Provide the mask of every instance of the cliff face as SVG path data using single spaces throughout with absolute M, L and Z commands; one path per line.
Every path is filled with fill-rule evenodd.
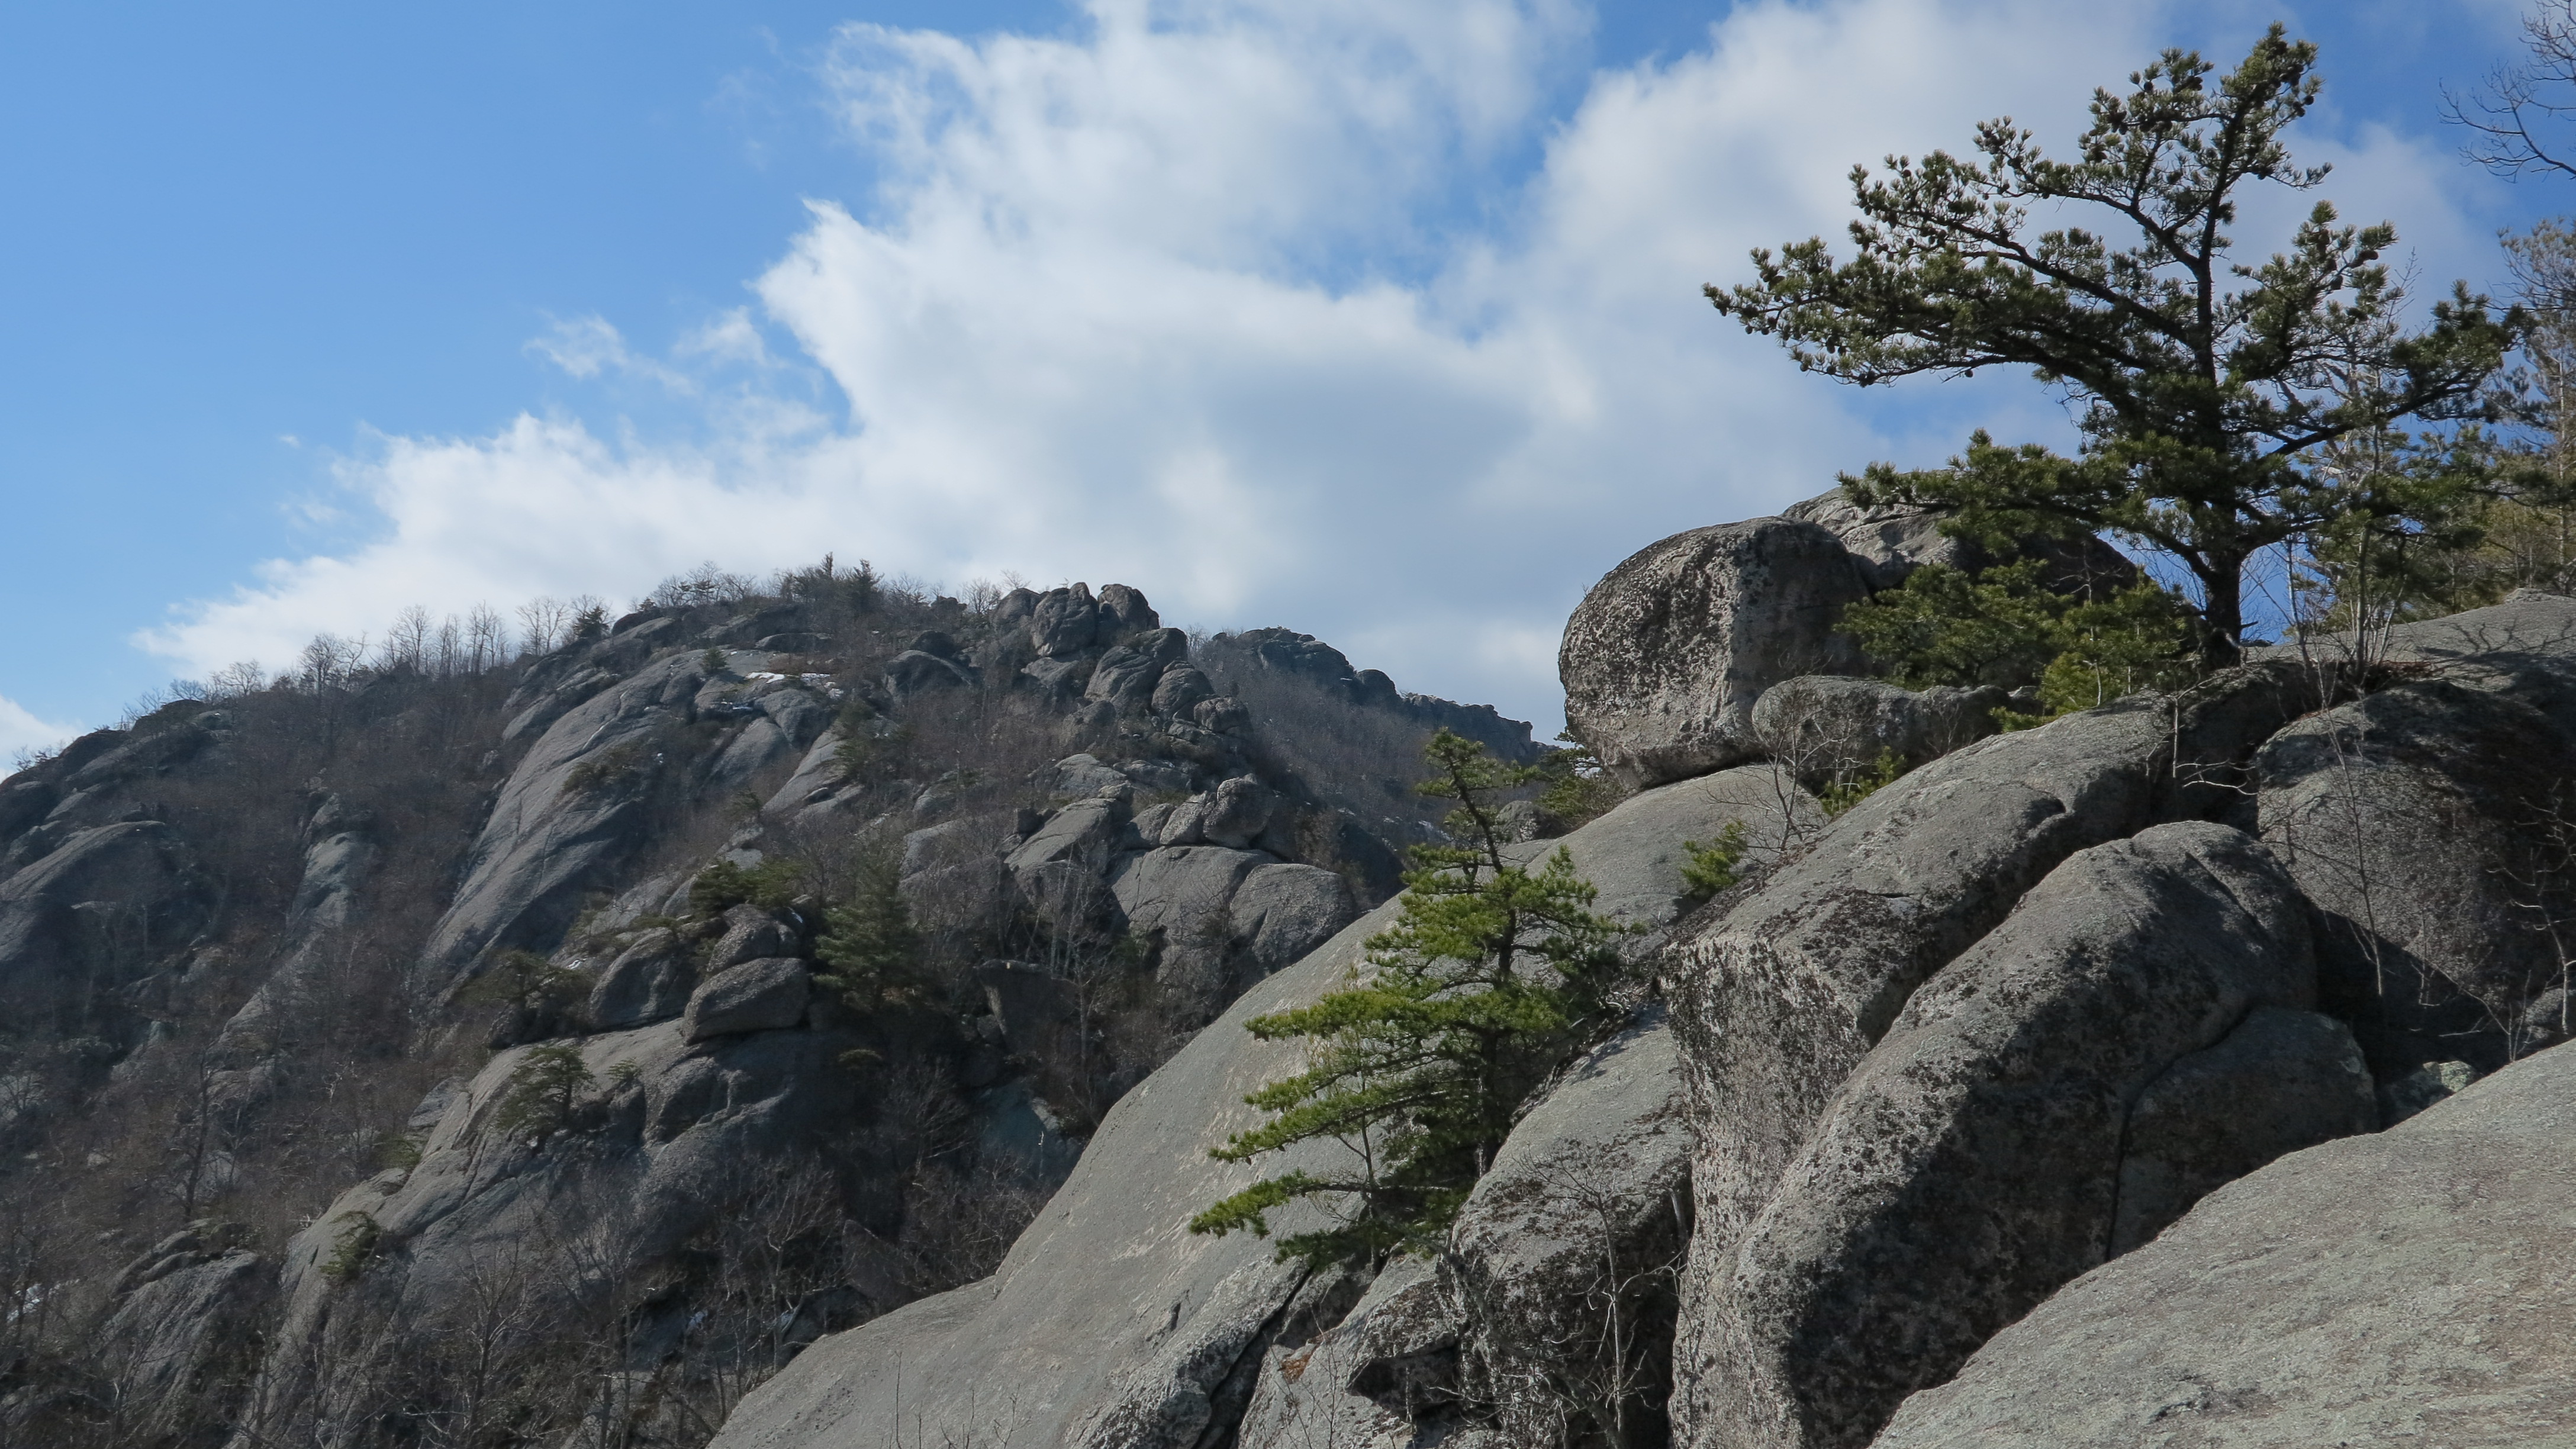
M 1438 806 L 1402 789 L 1432 728 L 1466 726 L 1510 758 L 1533 757 L 1526 724 L 1397 690 L 1313 638 L 1275 629 L 1193 643 L 1128 586 L 993 595 L 974 607 L 817 570 L 766 596 L 678 595 L 543 655 L 483 669 L 332 659 L 270 688 L 172 704 L 126 729 L 95 734 L 0 784 L 1 1224 L 16 1311 L 0 1329 L 0 1444 L 705 1442 L 741 1395 L 819 1336 L 988 1274 L 1115 1104 L 1247 987 L 1308 954 L 1391 891 L 1403 846 L 1427 838 Z M 856 941 L 892 910 L 909 922 L 894 974 L 830 974 Z

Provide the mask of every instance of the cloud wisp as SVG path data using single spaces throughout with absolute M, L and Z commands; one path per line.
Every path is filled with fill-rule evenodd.
M 2018 379 L 1930 385 L 1893 410 L 1809 377 L 1710 314 L 1697 287 L 1741 275 L 1747 248 L 1841 227 L 1852 161 L 1963 143 L 1976 119 L 2007 112 L 2055 137 L 2074 133 L 2091 82 L 2115 83 L 2159 42 L 2156 6 L 2111 19 L 2033 0 L 1749 0 L 1712 27 L 1702 49 L 1624 69 L 1567 74 L 1588 18 L 1567 0 L 1095 0 L 1075 34 L 976 38 L 852 25 L 819 73 L 845 130 L 879 165 L 872 193 L 809 202 L 808 222 L 754 286 L 758 313 L 715 316 L 663 358 L 641 355 L 603 318 L 561 324 L 530 346 L 576 376 L 644 376 L 693 417 L 688 444 L 652 442 L 643 428 L 527 415 L 483 438 L 383 438 L 342 480 L 382 521 L 369 542 L 265 568 L 233 597 L 192 604 L 141 642 L 199 671 L 238 656 L 284 657 L 313 629 L 356 630 L 415 600 L 446 609 L 540 593 L 630 596 L 707 557 L 744 571 L 809 561 L 827 550 L 952 584 L 977 575 L 1135 583 L 1171 618 L 1217 627 L 1283 623 L 1320 634 L 1409 687 L 1480 700 L 1553 724 L 1556 632 L 1584 588 L 1620 558 L 1672 530 L 1767 512 L 1879 457 L 1934 462 L 1977 423 L 2017 436 L 2063 438 L 2057 405 Z M 2425 146 L 2369 130 L 2333 147 L 2346 193 L 2431 240 L 2431 271 L 2476 234 Z M 773 380 L 797 368 L 826 376 L 846 410 L 828 413 Z

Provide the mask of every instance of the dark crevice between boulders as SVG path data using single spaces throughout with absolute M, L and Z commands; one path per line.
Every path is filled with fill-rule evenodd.
M 1209 1422 L 1191 1449 L 1233 1449 L 1263 1370 L 1273 1348 L 1300 1349 L 1343 1321 L 1375 1275 L 1343 1267 L 1306 1274 L 1208 1391 L 1211 1408 Z

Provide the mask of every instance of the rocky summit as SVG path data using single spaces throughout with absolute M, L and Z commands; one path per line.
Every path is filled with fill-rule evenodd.
M 2575 1288 L 2554 1266 L 2575 1224 L 2576 1021 L 2563 942 L 2576 923 L 2576 599 L 2526 590 L 2472 612 L 2260 650 L 2191 684 L 2045 720 L 2000 688 L 1908 690 L 1867 674 L 1839 615 L 1927 564 L 1979 565 L 1922 510 L 1862 510 L 1840 494 L 1654 543 L 1605 576 L 1568 621 L 1560 660 L 1570 725 L 1598 774 L 1485 709 L 1421 697 L 1286 628 L 1194 638 L 1124 585 L 934 598 L 823 568 L 717 597 L 702 581 L 500 668 L 323 667 L 94 734 L 0 784 L 0 987 L 12 1008 L 0 1106 L 13 1315 L 0 1334 L 0 1438 L 11 1444 L 954 1446 L 1131 1449 L 2576 1444 Z M 1283 1256 L 1280 1241 L 1356 1210 L 1331 1194 L 1275 1207 L 1262 1235 L 1193 1233 L 1192 1217 L 1271 1174 L 1364 1172 L 1384 1143 L 1328 1132 L 1251 1163 L 1211 1153 L 1267 1116 L 1247 1096 L 1312 1064 L 1311 1043 L 1245 1026 L 1368 983 L 1406 910 L 1402 850 L 1454 838 L 1408 783 L 1434 729 L 1543 770 L 1496 818 L 1510 864 L 1565 856 L 1613 922 L 1618 992 L 1528 1097 L 1433 1241 L 1368 1262 Z M 2134 576 L 2091 545 L 2042 554 L 2052 588 Z

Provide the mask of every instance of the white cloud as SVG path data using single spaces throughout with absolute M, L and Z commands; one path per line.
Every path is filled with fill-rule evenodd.
M 64 744 L 85 731 L 77 724 L 51 722 L 41 719 L 22 706 L 0 695 L 0 779 L 13 772 L 12 761 L 23 751 L 45 750 Z
M 1219 627 L 1282 623 L 1316 632 L 1411 687 L 1493 702 L 1554 727 L 1553 640 L 1581 591 L 1623 555 L 1673 530 L 1774 509 L 1877 457 L 1937 460 L 1977 421 L 2012 435 L 2063 435 L 2058 407 L 2020 379 L 1920 386 L 1894 411 L 1807 376 L 1709 311 L 1698 285 L 1742 276 L 1746 248 L 1840 228 L 1851 162 L 1965 143 L 1971 123 L 1999 112 L 2071 136 L 2093 82 L 2115 83 L 2157 43 L 2158 6 L 2090 10 L 2033 0 L 1749 0 L 1712 27 L 1702 51 L 1565 83 L 1585 15 L 1566 0 L 1094 0 L 1086 29 L 1065 39 L 846 28 L 823 74 L 848 126 L 884 165 L 875 195 L 811 204 L 809 223 L 756 286 L 763 314 L 840 388 L 849 416 L 689 380 L 715 364 L 771 364 L 751 316 L 718 315 L 662 360 L 638 355 L 606 319 L 579 318 L 529 345 L 578 377 L 618 370 L 677 380 L 705 411 L 685 448 L 528 416 L 483 439 L 390 439 L 343 476 L 385 523 L 363 548 L 270 566 L 234 597 L 193 606 L 143 642 L 198 669 L 241 656 L 284 657 L 314 628 L 364 628 L 414 599 L 440 607 L 586 590 L 623 598 L 707 556 L 744 570 L 807 560 L 825 550 L 952 582 L 983 573 L 1141 585 L 1170 619 Z M 2445 249 L 2470 235 L 2423 145 L 2372 132 L 2337 151 L 2344 191 Z

